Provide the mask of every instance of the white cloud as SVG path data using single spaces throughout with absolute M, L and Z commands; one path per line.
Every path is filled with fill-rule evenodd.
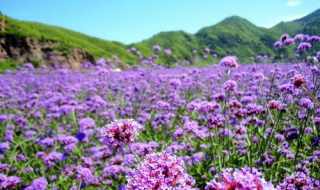
M 307 15 L 306 13 L 301 13 L 299 14 L 286 17 L 285 17 L 281 20 L 285 22 L 295 20 L 303 17 Z
M 307 15 L 307 13 L 301 13 L 299 14 L 293 15 L 285 17 L 276 21 L 271 22 L 267 23 L 264 25 L 262 26 L 265 28 L 270 28 L 280 23 L 281 21 L 286 22 L 295 20 L 303 17 Z
M 293 7 L 297 6 L 302 2 L 299 0 L 290 0 L 292 1 L 287 2 L 285 6 Z
M 274 23 L 270 23 L 263 26 L 265 28 L 270 28 L 276 25 L 277 24 L 279 23 L 276 22 Z

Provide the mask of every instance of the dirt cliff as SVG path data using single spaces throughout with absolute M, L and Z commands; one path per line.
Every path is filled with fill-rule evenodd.
M 24 63 L 25 62 L 36 62 L 39 64 L 43 64 L 50 65 L 56 63 L 64 64 L 69 65 L 74 69 L 78 69 L 83 62 L 88 62 L 95 63 L 94 57 L 90 54 L 80 49 L 76 48 L 66 48 L 59 42 L 52 41 L 48 40 L 40 41 L 40 40 L 27 37 L 20 37 L 9 35 L 0 36 L 0 60 L 13 60 Z

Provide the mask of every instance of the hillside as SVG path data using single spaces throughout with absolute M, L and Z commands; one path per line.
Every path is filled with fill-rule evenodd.
M 292 36 L 299 33 L 314 35 L 320 35 L 320 8 L 318 10 L 302 18 L 288 22 L 281 22 L 275 26 L 269 29 L 258 27 L 247 20 L 236 16 L 229 17 L 212 26 L 202 28 L 195 34 L 191 34 L 181 31 L 160 32 L 151 38 L 135 44 L 125 45 L 121 43 L 99 39 L 76 32 L 62 28 L 38 23 L 21 21 L 0 15 L 0 21 L 5 18 L 5 22 L 6 26 L 5 31 L 0 31 L 0 38 L 8 37 L 7 41 L 0 39 L 0 48 L 8 43 L 14 44 L 21 47 L 26 43 L 28 47 L 24 49 L 15 49 L 15 52 L 27 52 L 27 54 L 19 55 L 20 53 L 2 56 L 2 60 L 13 59 L 20 62 L 30 60 L 30 52 L 38 56 L 39 59 L 44 57 L 47 59 L 53 54 L 59 54 L 63 61 L 69 62 L 79 62 L 88 61 L 93 62 L 101 57 L 109 58 L 115 55 L 123 61 L 121 62 L 133 65 L 139 62 L 138 58 L 135 54 L 126 52 L 129 47 L 136 47 L 146 58 L 154 53 L 151 48 L 156 44 L 162 48 L 162 52 L 158 53 L 159 59 L 155 62 L 167 65 L 171 65 L 176 62 L 187 60 L 194 64 L 200 65 L 211 63 L 226 55 L 238 55 L 240 63 L 249 61 L 249 57 L 264 54 L 271 56 L 275 55 L 273 48 L 273 43 L 284 33 L 288 33 Z M 172 55 L 164 55 L 163 49 L 171 49 Z M 219 58 L 214 58 L 211 54 L 218 54 Z M 6 46 L 5 51 L 15 48 Z M 204 52 L 204 48 L 209 48 L 210 52 Z M 207 56 L 207 60 L 202 59 L 204 55 Z M 197 54 L 192 53 L 193 50 L 197 50 Z M 40 44 L 40 47 L 34 46 L 34 44 Z M 199 61 L 195 62 L 195 58 L 199 58 Z M 24 59 L 18 59 L 20 55 Z M 0 52 L 0 61 L 1 59 L 1 50 Z
M 299 33 L 302 33 L 312 35 L 320 35 L 320 8 L 318 10 L 300 19 L 288 22 L 281 22 L 275 26 L 269 29 L 258 27 L 247 20 L 237 16 L 228 17 L 215 25 L 200 29 L 196 34 L 188 34 L 182 31 L 172 32 L 163 32 L 156 35 L 149 39 L 138 44 L 141 45 L 146 45 L 151 48 L 154 43 L 166 48 L 172 47 L 175 53 L 175 57 L 187 59 L 192 61 L 194 56 L 192 53 L 193 48 L 197 50 L 199 57 L 202 57 L 204 53 L 204 48 L 210 48 L 210 55 L 215 53 L 222 57 L 228 55 L 237 55 L 242 62 L 248 62 L 250 56 L 262 55 L 276 56 L 273 47 L 274 42 L 277 41 L 282 34 L 287 33 L 293 36 Z M 212 61 L 212 57 L 208 56 L 210 61 Z M 162 59 L 168 59 L 167 57 L 163 56 Z
M 97 59 L 103 56 L 107 58 L 116 55 L 121 58 L 125 62 L 131 64 L 135 62 L 136 57 L 127 53 L 125 45 L 118 42 L 113 42 L 93 37 L 59 27 L 46 25 L 44 24 L 32 22 L 19 21 L 3 15 L 0 15 L 0 20 L 5 19 L 5 31 L 0 31 L 0 37 L 10 36 L 18 39 L 29 38 L 36 40 L 40 42 L 58 42 L 60 45 L 49 46 L 44 49 L 49 50 L 57 50 L 61 52 L 65 55 L 70 53 L 71 48 L 78 48 L 88 53 Z
M 304 17 L 293 21 L 287 22 L 282 22 L 271 28 L 270 30 L 279 34 L 282 33 L 284 32 L 282 31 L 286 31 L 288 34 L 293 35 L 300 33 L 304 33 L 310 35 L 320 35 L 320 9 L 318 9 L 318 10 Z
M 199 31 L 195 34 L 199 42 L 203 46 L 207 46 L 213 51 L 217 53 L 222 56 L 231 55 L 237 55 L 242 58 L 247 58 L 250 56 L 254 56 L 258 54 L 263 54 L 272 55 L 273 53 L 272 49 L 270 48 L 276 39 L 275 35 L 271 35 L 267 29 L 259 28 L 254 25 L 245 19 L 236 16 L 232 16 L 213 26 L 204 28 Z
M 156 35 L 150 39 L 140 42 L 137 47 L 141 46 L 150 47 L 150 49 L 156 44 L 160 46 L 162 50 L 166 49 L 170 49 L 172 51 L 172 55 L 168 56 L 160 53 L 159 55 L 163 62 L 170 62 L 172 63 L 183 60 L 193 60 L 192 50 L 197 50 L 201 49 L 201 47 L 198 43 L 196 36 L 190 34 L 183 31 L 173 31 L 171 32 L 162 32 Z

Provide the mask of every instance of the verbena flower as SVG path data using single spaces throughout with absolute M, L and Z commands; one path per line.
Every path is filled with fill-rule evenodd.
M 312 137 L 311 140 L 311 144 L 316 147 L 320 146 L 320 138 L 315 136 L 316 137 Z
M 165 49 L 167 50 L 164 50 L 164 53 L 167 55 L 171 55 L 172 53 L 173 52 L 169 49 Z
M 121 119 L 113 122 L 105 126 L 101 129 L 101 133 L 102 139 L 101 138 L 102 143 L 108 145 L 109 147 L 116 148 L 122 148 L 123 146 L 128 144 L 133 141 L 138 135 L 138 131 L 142 129 L 142 126 L 132 119 Z
M 287 46 L 295 43 L 294 39 L 289 38 L 287 39 L 283 42 L 284 45 L 288 45 Z
M 280 41 L 283 42 L 289 38 L 290 38 L 289 34 L 284 34 L 280 37 Z
M 310 177 L 305 174 L 306 173 L 301 172 L 297 172 L 297 173 L 290 176 L 287 176 L 277 187 L 278 190 L 299 190 L 297 189 L 315 190 L 320 188 L 320 181 L 316 179 Z
M 1 190 L 10 189 L 15 189 L 19 183 L 23 182 L 22 181 L 19 177 L 13 176 L 11 176 L 7 177 L 6 175 L 2 174 L 0 174 L 0 188 Z
M 306 79 L 302 76 L 299 74 L 297 75 L 295 75 L 292 79 L 292 83 L 295 87 L 299 87 L 306 82 Z
M 79 119 L 79 124 L 80 128 L 82 131 L 87 129 L 94 128 L 95 126 L 95 122 L 92 118 L 88 117 L 89 118 L 84 118 L 80 120 Z
M 230 80 L 226 81 L 223 85 L 223 88 L 227 91 L 233 91 L 237 90 L 237 83 L 236 82 L 232 80 Z
M 303 41 L 304 39 L 304 35 L 302 34 L 297 34 L 294 38 L 295 43 L 296 42 L 299 41 Z
M 125 189 L 131 190 L 158 189 L 162 189 L 185 190 L 191 189 L 195 182 L 193 178 L 187 174 L 184 161 L 180 158 L 174 155 L 167 153 L 164 152 L 160 153 L 153 153 L 146 156 L 142 163 L 138 165 L 133 171 L 133 173 L 126 176 L 128 182 Z
M 153 45 L 153 50 L 157 52 L 160 52 L 161 51 L 161 47 L 159 45 L 155 45 L 154 47 Z
M 222 173 L 216 174 L 213 179 L 209 182 L 207 182 L 207 184 L 205 188 L 205 190 L 226 190 L 233 189 L 260 190 L 274 190 L 276 189 L 273 185 L 272 183 L 268 183 L 265 179 L 262 178 L 262 173 L 260 172 L 255 168 L 243 167 L 245 168 L 237 169 L 230 168 L 224 169 L 223 168 Z
M 306 42 L 303 42 L 299 44 L 297 48 L 297 51 L 301 51 L 311 49 L 312 45 L 311 44 Z
M 41 177 L 36 179 L 24 190 L 46 190 L 48 183 L 45 177 Z
M 307 41 L 312 42 L 319 42 L 320 41 L 320 37 L 318 36 L 310 36 L 307 40 Z
M 233 68 L 238 67 L 237 58 L 238 57 L 232 56 L 225 56 L 227 57 L 222 58 L 219 64 L 223 66 Z
M 306 108 L 311 109 L 313 108 L 313 103 L 310 99 L 306 98 L 302 98 L 299 103 L 300 103 L 300 105 Z

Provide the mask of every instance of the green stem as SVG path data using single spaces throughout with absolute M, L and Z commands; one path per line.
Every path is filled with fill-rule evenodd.
M 130 150 L 133 154 L 139 163 L 141 164 L 141 159 L 140 158 L 135 152 L 129 144 L 128 146 Z
M 78 186 L 78 190 L 82 189 L 81 188 L 82 180 L 81 180 Z

